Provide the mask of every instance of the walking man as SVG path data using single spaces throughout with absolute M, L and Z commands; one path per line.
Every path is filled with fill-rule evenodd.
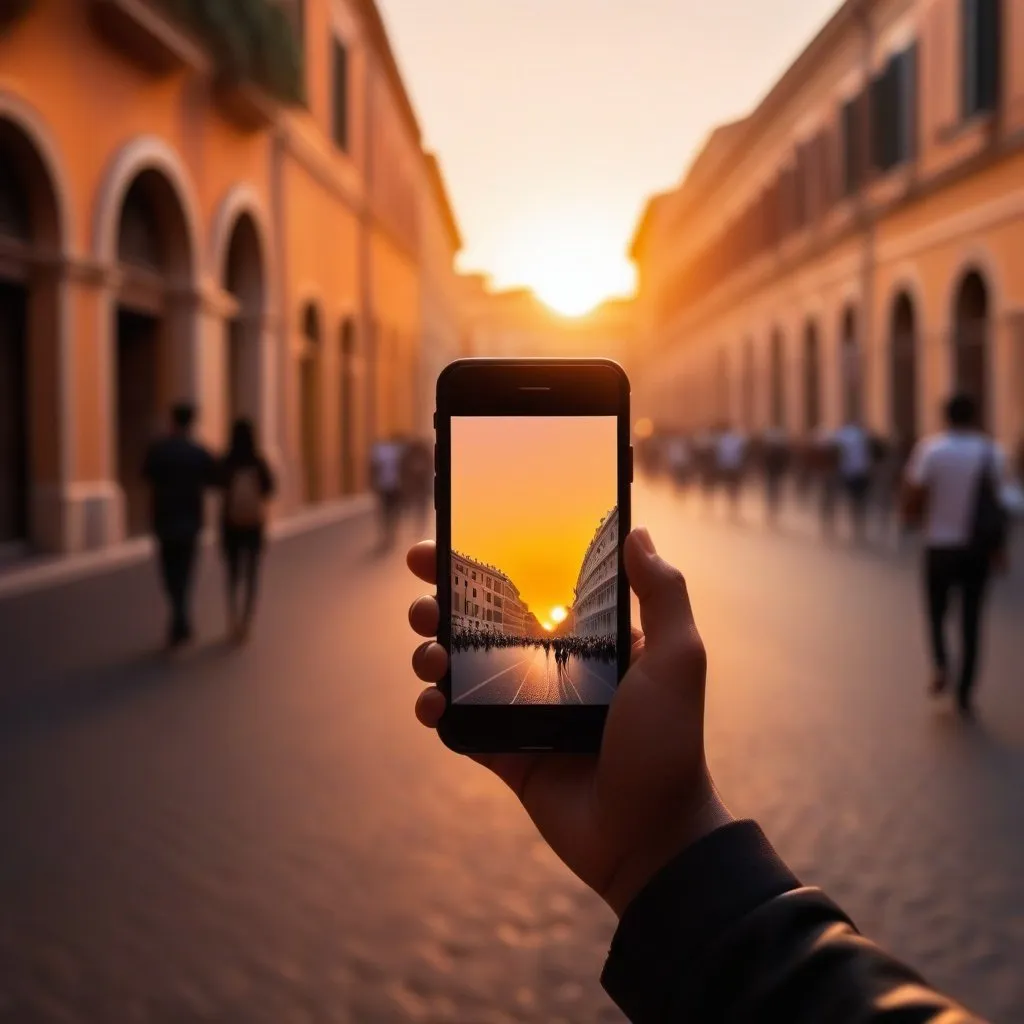
M 903 512 L 905 523 L 922 526 L 925 540 L 924 563 L 925 594 L 933 665 L 932 694 L 942 694 L 949 684 L 949 663 L 944 629 L 950 594 L 956 590 L 960 599 L 962 648 L 957 687 L 958 707 L 963 715 L 971 715 L 971 698 L 975 683 L 982 613 L 987 584 L 993 567 L 1006 566 L 1006 519 L 1000 496 L 1006 461 L 1002 449 L 978 429 L 976 404 L 971 397 L 960 393 L 949 400 L 945 410 L 947 429 L 938 435 L 922 440 L 911 455 L 904 486 Z
M 216 463 L 212 455 L 191 437 L 196 411 L 190 403 L 179 403 L 172 409 L 170 434 L 149 446 L 142 472 L 152 491 L 152 523 L 158 546 L 160 570 L 171 612 L 167 641 L 168 649 L 174 649 L 189 641 L 193 634 L 189 606 L 193 573 L 199 537 L 203 524 L 203 491 L 215 483 Z

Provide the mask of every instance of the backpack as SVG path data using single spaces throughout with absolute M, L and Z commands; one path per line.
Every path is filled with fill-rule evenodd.
M 989 448 L 982 466 L 975 496 L 970 545 L 973 550 L 988 557 L 1005 548 L 1008 536 L 1008 516 L 1002 501 L 997 479 L 993 449 Z
M 255 528 L 263 525 L 265 518 L 265 506 L 260 472 L 258 467 L 254 465 L 238 468 L 231 476 L 225 501 L 225 519 L 229 525 L 238 527 Z

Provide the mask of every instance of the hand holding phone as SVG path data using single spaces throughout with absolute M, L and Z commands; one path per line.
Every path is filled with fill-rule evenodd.
M 704 757 L 703 724 L 706 660 L 682 575 L 658 556 L 646 530 L 631 534 L 624 546 L 625 571 L 639 599 L 643 632 L 634 631 L 630 666 L 610 706 L 599 755 L 541 754 L 476 754 L 472 758 L 494 772 L 516 793 L 540 832 L 561 860 L 619 914 L 655 873 L 684 848 L 732 819 L 713 788 Z M 412 664 L 418 677 L 433 684 L 443 679 L 448 669 L 448 654 L 437 642 L 428 642 L 417 648 Z M 415 711 L 422 725 L 435 729 L 448 708 L 444 692 L 432 685 L 420 694 Z M 435 636 L 441 617 L 436 597 L 421 597 L 410 609 L 410 623 L 421 636 Z M 418 577 L 431 585 L 436 582 L 437 555 L 433 541 L 412 548 L 408 565 Z

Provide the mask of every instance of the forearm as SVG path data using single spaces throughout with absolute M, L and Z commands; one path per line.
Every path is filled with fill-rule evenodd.
M 828 1021 L 832 1024 L 866 1024 L 874 1022 L 965 1024 L 979 1020 L 927 986 L 918 975 L 860 936 L 842 911 L 817 890 L 802 887 L 751 821 L 724 827 L 693 846 L 657 876 L 624 913 L 602 979 L 608 992 L 635 1024 L 670 1021 L 783 1021 L 794 1024 Z

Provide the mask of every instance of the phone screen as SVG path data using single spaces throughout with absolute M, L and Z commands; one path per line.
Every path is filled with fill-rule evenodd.
M 451 700 L 460 705 L 607 705 L 613 696 L 617 680 L 619 529 L 617 502 L 617 418 L 611 416 L 453 416 L 451 420 Z

